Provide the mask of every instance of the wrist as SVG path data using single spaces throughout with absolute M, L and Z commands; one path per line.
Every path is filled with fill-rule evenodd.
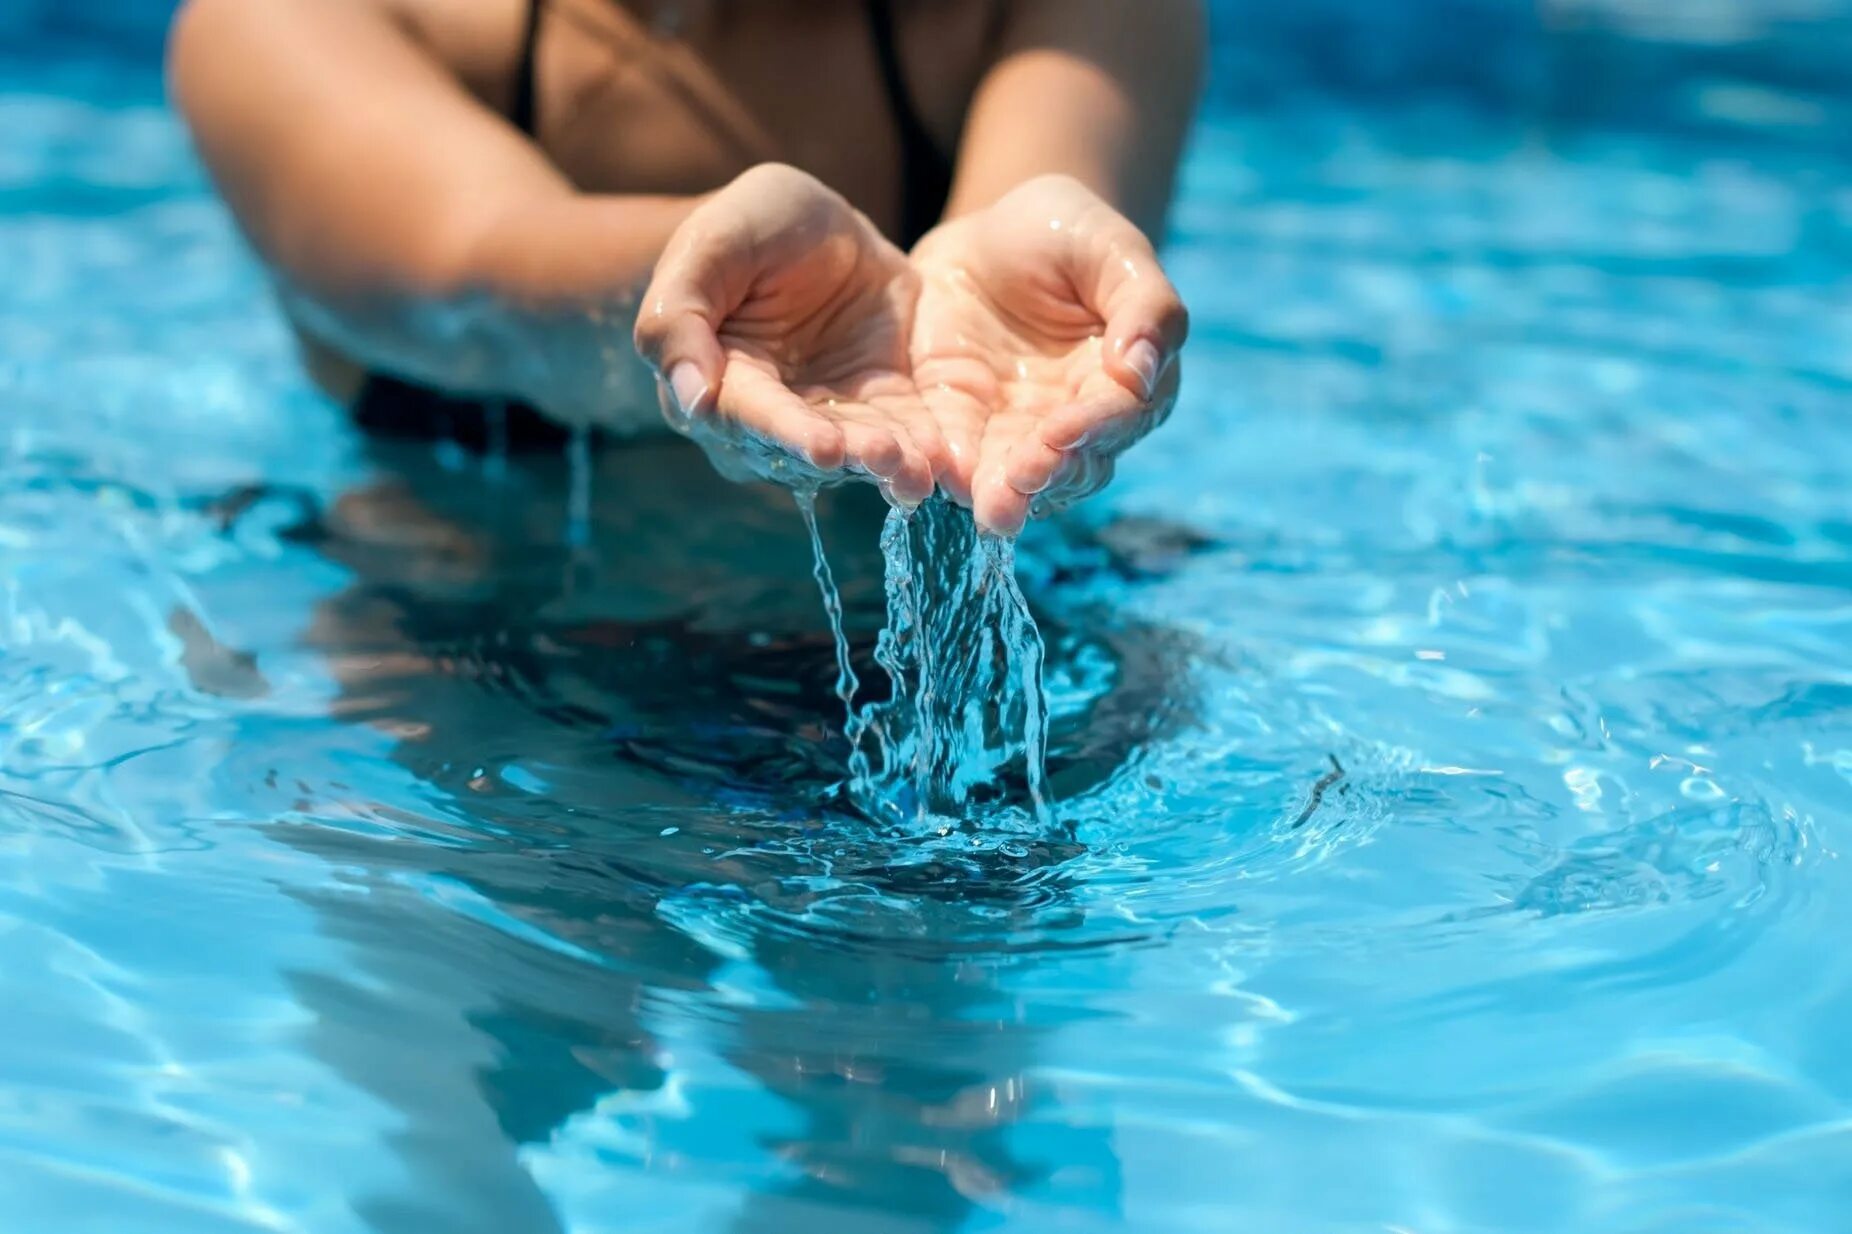
M 505 212 L 485 226 L 468 252 L 459 288 L 462 293 L 546 313 L 594 310 L 635 301 L 669 237 L 706 197 L 569 194 L 537 201 Z

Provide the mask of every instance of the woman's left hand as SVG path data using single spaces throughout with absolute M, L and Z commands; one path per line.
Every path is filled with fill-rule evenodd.
M 1075 179 L 1047 175 L 1025 183 L 988 208 L 943 224 L 921 240 L 910 256 L 922 282 L 912 337 L 913 376 L 945 440 L 938 482 L 953 498 L 971 507 L 980 526 L 1006 535 L 1018 532 L 1032 509 L 1055 509 L 1098 490 L 1111 478 L 1115 456 L 1163 421 L 1175 403 L 1180 379 L 1178 356 L 1188 330 L 1187 314 L 1143 232 Z

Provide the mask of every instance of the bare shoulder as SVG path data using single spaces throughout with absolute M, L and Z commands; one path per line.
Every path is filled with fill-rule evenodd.
M 384 23 L 418 46 L 484 104 L 503 111 L 511 97 L 517 61 L 530 0 L 185 0 L 177 13 L 169 50 L 177 65 L 205 61 L 200 71 L 218 71 L 227 57 L 257 42 L 288 42 L 311 29 L 332 40 L 359 34 L 370 21 Z

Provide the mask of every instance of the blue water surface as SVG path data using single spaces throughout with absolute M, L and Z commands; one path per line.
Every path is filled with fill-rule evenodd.
M 1832 63 L 1848 29 L 1837 6 L 1690 4 L 1677 32 L 1651 27 L 1652 5 L 1467 3 L 1352 7 L 1325 0 L 1291 20 L 1225 4 L 1216 82 L 1186 174 L 1169 259 L 1196 317 L 1183 406 L 1100 500 L 1024 539 L 1019 567 L 1048 645 L 1052 783 L 1066 828 L 924 834 L 870 824 L 845 805 L 836 667 L 802 526 L 787 495 L 727 485 L 679 442 L 601 454 L 587 544 L 569 544 L 564 458 L 481 459 L 453 444 L 370 440 L 308 386 L 264 286 L 158 94 L 158 5 L 20 10 L 0 51 L 0 1230 L 7 1234 L 825 1232 L 1835 1234 L 1852 1220 L 1852 496 L 1852 191 Z M 877 502 L 827 501 L 822 522 L 864 666 L 881 616 Z

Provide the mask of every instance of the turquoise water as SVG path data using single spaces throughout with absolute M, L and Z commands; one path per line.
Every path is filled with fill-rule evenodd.
M 698 1232 L 1204 1231 L 1834 1234 L 1852 1212 L 1852 875 L 1843 856 L 1852 822 L 1852 176 L 1794 134 L 1547 125 L 1493 110 L 1305 101 L 1205 116 L 1169 257 L 1197 321 L 1183 406 L 1099 501 L 1024 538 L 1015 566 L 1046 645 L 1049 827 L 1033 824 L 999 723 L 996 826 L 918 828 L 903 803 L 983 797 L 979 783 L 929 783 L 876 823 L 849 792 L 838 661 L 790 495 L 728 485 L 676 442 L 598 455 L 579 519 L 566 457 L 478 458 L 453 445 L 368 440 L 306 387 L 262 285 L 131 52 L 57 47 L 7 67 L 0 96 L 0 1229 L 9 1234 Z M 825 494 L 818 513 L 861 682 L 879 691 L 882 508 L 867 491 Z

